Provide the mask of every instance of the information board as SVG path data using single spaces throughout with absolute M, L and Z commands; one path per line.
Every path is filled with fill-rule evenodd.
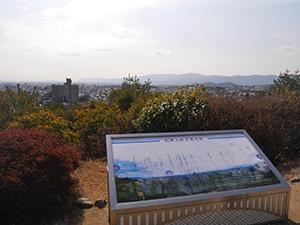
M 226 192 L 234 190 L 280 184 L 281 182 L 270 167 L 270 163 L 263 154 L 253 143 L 245 132 L 240 132 L 191 133 L 150 135 L 120 136 L 113 138 L 110 135 L 111 147 L 108 157 L 110 166 L 113 170 L 110 174 L 111 181 L 114 180 L 114 185 L 117 203 L 134 202 L 162 199 L 166 199 L 175 197 L 197 195 L 206 193 L 221 192 Z

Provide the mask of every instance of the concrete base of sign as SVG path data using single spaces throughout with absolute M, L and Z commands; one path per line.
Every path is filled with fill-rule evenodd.
M 290 189 L 281 190 L 255 193 L 250 194 L 202 200 L 178 204 L 162 205 L 144 208 L 136 208 L 117 211 L 111 211 L 110 219 L 111 225 L 155 225 L 166 224 L 170 225 L 211 224 L 229 225 L 234 224 L 268 224 L 271 222 L 283 221 L 287 219 Z

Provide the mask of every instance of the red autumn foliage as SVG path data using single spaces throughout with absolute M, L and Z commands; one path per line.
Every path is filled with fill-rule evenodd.
M 35 129 L 26 130 L 16 129 L 9 130 L 0 132 L 0 218 L 6 218 L 6 223 L 18 223 L 18 221 L 24 221 L 30 218 L 40 217 L 45 214 L 49 214 L 62 205 L 74 199 L 77 195 L 78 181 L 70 175 L 79 165 L 81 156 L 75 149 L 69 146 L 65 145 L 65 140 L 61 139 L 55 134 L 42 131 Z

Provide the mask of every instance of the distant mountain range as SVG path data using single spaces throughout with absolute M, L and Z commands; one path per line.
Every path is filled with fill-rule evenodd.
M 273 84 L 273 81 L 278 79 L 278 76 L 274 75 L 249 75 L 245 76 L 241 75 L 227 76 L 215 75 L 211 75 L 207 76 L 205 75 L 194 73 L 189 73 L 185 74 L 179 74 L 181 75 L 173 74 L 157 74 L 142 76 L 138 76 L 138 79 L 143 83 L 149 79 L 153 85 L 185 85 L 198 83 L 199 84 L 208 84 L 213 85 L 220 84 L 235 85 L 245 85 L 249 86 L 258 85 L 268 85 Z M 92 78 L 90 79 L 81 79 L 75 82 L 78 83 L 84 83 L 105 84 L 122 84 L 123 78 L 108 79 L 100 78 Z

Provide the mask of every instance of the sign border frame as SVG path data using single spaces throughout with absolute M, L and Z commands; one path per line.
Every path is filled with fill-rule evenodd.
M 287 182 L 267 157 L 257 145 L 247 132 L 243 129 L 238 129 L 236 130 L 225 130 L 203 131 L 181 132 L 171 132 L 149 133 L 121 134 L 116 134 L 106 135 L 107 155 L 108 186 L 109 196 L 109 206 L 110 210 L 121 210 L 133 208 L 144 207 L 149 207 L 159 205 L 182 203 L 188 201 L 194 201 L 210 199 L 217 198 L 223 198 L 238 195 L 242 195 L 259 192 L 276 190 L 280 189 L 291 188 Z M 192 195 L 150 200 L 144 201 L 125 202 L 119 203 L 117 201 L 117 197 L 115 179 L 113 150 L 112 145 L 112 141 L 118 139 L 141 138 L 166 137 L 188 136 L 203 135 L 221 135 L 224 134 L 243 134 L 248 139 L 255 149 L 261 156 L 265 161 L 271 170 L 281 183 L 272 185 L 253 187 L 245 188 L 233 190 L 218 192 L 203 193 Z

